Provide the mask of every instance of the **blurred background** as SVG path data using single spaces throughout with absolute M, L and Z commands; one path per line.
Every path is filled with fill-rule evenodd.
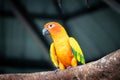
M 83 50 L 85 57 L 85 59 L 87 63 L 92 61 L 97 60 L 111 52 L 120 48 L 120 0 L 68 0 L 0 0 L 0 74 L 7 73 L 16 73 L 37 72 L 50 70 L 54 70 L 55 69 L 50 59 L 49 54 L 49 47 L 52 41 L 50 37 L 43 37 L 42 32 L 43 27 L 45 23 L 52 21 L 56 21 L 62 24 L 65 28 L 70 36 L 73 36 L 78 42 Z

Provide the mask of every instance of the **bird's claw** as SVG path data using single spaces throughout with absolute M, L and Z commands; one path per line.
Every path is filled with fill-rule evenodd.
M 55 73 L 60 71 L 60 69 L 53 70 L 55 71 Z
M 67 69 L 73 68 L 72 67 L 72 66 L 68 66 Z

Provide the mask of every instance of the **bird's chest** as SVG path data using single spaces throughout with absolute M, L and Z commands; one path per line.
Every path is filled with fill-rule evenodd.
M 59 55 L 67 55 L 68 52 L 69 54 L 70 47 L 68 43 L 69 42 L 63 42 L 55 44 L 56 53 Z
M 73 56 L 71 48 L 68 42 L 64 42 L 60 43 L 55 46 L 56 52 L 56 54 L 59 60 L 65 65 L 65 64 L 68 65 L 71 63 L 71 60 Z

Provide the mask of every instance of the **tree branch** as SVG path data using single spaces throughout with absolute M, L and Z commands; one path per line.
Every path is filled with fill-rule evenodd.
M 4 74 L 0 75 L 0 80 L 120 80 L 120 49 L 116 51 L 115 51 L 100 59 L 96 61 L 88 63 L 84 65 L 71 68 L 61 71 L 56 72 L 54 71 L 40 72 L 36 73 L 32 73 L 16 74 Z

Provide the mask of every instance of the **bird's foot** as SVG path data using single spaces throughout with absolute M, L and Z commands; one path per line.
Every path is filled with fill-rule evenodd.
M 67 69 L 70 69 L 74 66 L 68 66 Z
M 55 71 L 54 69 L 55 73 L 60 71 L 60 69 L 55 69 Z

